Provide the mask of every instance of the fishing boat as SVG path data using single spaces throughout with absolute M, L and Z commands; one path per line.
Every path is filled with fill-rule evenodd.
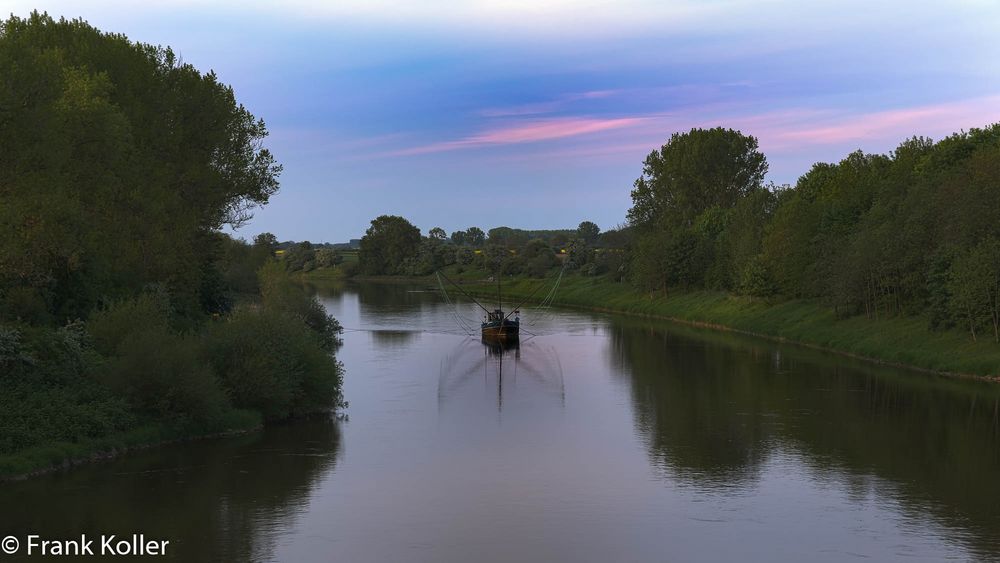
M 496 283 L 497 306 L 491 310 L 440 271 L 436 272 L 440 289 L 450 304 L 443 282 L 446 281 L 473 302 L 485 313 L 481 323 L 481 336 L 482 342 L 492 349 L 506 350 L 517 347 L 520 334 L 520 307 L 531 299 L 547 284 L 543 283 L 539 285 L 533 290 L 517 305 L 508 313 L 503 308 L 503 299 L 501 287 L 501 277 L 499 271 L 495 277 Z M 548 296 L 542 302 L 543 306 L 549 304 L 562 278 L 561 270 Z M 474 329 L 473 325 L 465 324 L 464 328 L 471 334 Z M 456 314 L 456 318 L 462 323 L 461 317 Z M 491 283 L 494 278 L 490 277 Z
M 487 312 L 481 325 L 481 333 L 483 341 L 492 342 L 509 342 L 516 341 L 519 337 L 519 329 L 520 321 L 518 309 L 506 315 L 502 309 L 497 308 L 492 311 Z

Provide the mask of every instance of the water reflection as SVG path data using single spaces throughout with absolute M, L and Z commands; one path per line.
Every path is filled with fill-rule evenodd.
M 0 535 L 39 529 L 66 537 L 83 532 L 141 532 L 176 539 L 178 560 L 491 562 L 496 561 L 842 561 L 864 556 L 876 561 L 996 560 L 1000 550 L 999 386 L 930 377 L 740 336 L 611 316 L 552 310 L 516 349 L 496 350 L 455 330 L 455 312 L 472 318 L 479 312 L 473 303 L 452 304 L 420 287 L 369 284 L 320 291 L 324 304 L 348 329 L 337 358 L 344 362 L 351 421 L 310 420 L 248 436 L 161 448 L 45 479 L 0 485 Z
M 503 412 L 505 396 L 509 404 L 513 396 L 522 399 L 554 399 L 558 405 L 565 406 L 565 383 L 557 351 L 551 347 L 547 347 L 532 339 L 500 343 L 493 341 L 479 341 L 469 338 L 460 342 L 449 352 L 442 357 L 438 385 L 438 395 L 439 409 L 448 401 L 467 401 L 468 397 L 463 394 L 465 389 L 475 387 L 495 390 L 496 408 L 498 412 Z
M 112 533 L 129 537 L 134 533 L 170 540 L 166 559 L 182 561 L 257 561 L 269 559 L 281 535 L 295 525 L 298 515 L 306 508 L 315 485 L 335 467 L 341 440 L 338 421 L 323 416 L 235 438 L 212 439 L 152 449 L 144 453 L 0 487 L 0 531 L 23 538 L 30 533 L 41 533 L 50 538 L 71 538 L 86 534 L 92 538 Z
M 699 487 L 745 488 L 752 485 L 770 456 L 795 451 L 814 473 L 833 482 L 842 481 L 857 498 L 865 498 L 876 487 L 880 495 L 895 499 L 910 517 L 918 520 L 932 514 L 950 526 L 984 558 L 1000 552 L 1000 391 L 995 384 L 959 381 L 885 368 L 795 347 L 783 347 L 753 339 L 678 327 L 618 320 L 611 332 L 609 361 L 630 379 L 636 426 L 646 442 L 652 462 L 670 479 L 680 479 Z

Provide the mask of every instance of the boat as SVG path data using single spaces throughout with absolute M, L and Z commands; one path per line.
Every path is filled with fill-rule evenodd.
M 520 320 L 518 309 L 506 315 L 502 309 L 498 308 L 492 311 L 488 311 L 481 325 L 481 335 L 484 342 L 491 343 L 499 343 L 512 342 L 518 340 Z
M 436 273 L 440 289 L 450 304 L 444 285 L 445 280 L 477 305 L 485 314 L 481 323 L 481 341 L 490 348 L 496 350 L 505 350 L 517 347 L 520 333 L 520 307 L 531 299 L 547 284 L 542 283 L 533 290 L 516 306 L 509 312 L 504 311 L 500 277 L 499 266 L 497 276 L 489 278 L 491 283 L 495 279 L 497 286 L 497 307 L 490 310 L 458 284 L 449 278 L 439 269 Z M 542 303 L 548 305 L 562 278 L 561 270 L 549 295 Z M 465 324 L 464 327 L 472 336 L 475 325 Z

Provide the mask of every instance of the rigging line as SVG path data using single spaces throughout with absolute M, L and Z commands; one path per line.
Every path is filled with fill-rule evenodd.
M 539 290 L 547 285 L 543 283 L 534 290 L 506 315 L 503 320 L 507 320 L 514 312 L 518 311 L 522 305 L 533 297 Z
M 561 283 L 562 278 L 567 264 L 564 263 L 557 278 L 555 283 L 550 291 L 540 305 L 547 306 L 546 304 L 551 302 L 554 297 L 558 287 Z
M 560 284 L 567 264 L 565 262 L 551 290 L 535 310 L 546 310 L 533 319 L 531 323 L 527 323 L 531 326 L 535 326 L 540 320 L 551 316 L 551 312 L 548 310 Z
M 452 308 L 452 313 L 455 319 L 464 331 L 470 334 L 474 331 L 470 323 L 463 317 L 458 314 L 457 306 L 451 300 L 441 281 L 440 276 L 438 276 L 439 287 L 444 295 L 447 302 Z
M 439 270 L 435 273 L 453 285 L 461 292 L 487 313 L 491 312 L 482 305 L 482 304 L 469 294 L 457 284 L 451 280 Z
M 467 319 L 459 314 L 457 304 L 453 303 L 448 293 L 442 284 L 440 275 L 439 274 L 438 279 L 439 286 L 446 299 L 453 309 L 453 314 L 460 325 L 469 335 L 473 334 L 475 331 L 473 322 Z

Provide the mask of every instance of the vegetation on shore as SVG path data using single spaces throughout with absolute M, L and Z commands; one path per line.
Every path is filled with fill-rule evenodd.
M 0 239 L 0 479 L 141 445 L 252 428 L 263 423 L 340 406 L 342 369 L 334 357 L 340 325 L 295 284 L 284 263 L 276 261 L 274 237 L 260 236 L 252 245 L 221 234 L 222 227 L 243 225 L 277 190 L 280 168 L 261 143 L 267 134 L 264 124 L 236 102 L 231 88 L 179 61 L 171 50 L 132 42 L 120 35 L 104 34 L 81 21 L 56 20 L 36 12 L 26 19 L 12 17 L 0 23 L 0 187 L 0 231 L 14 234 Z
M 722 326 L 922 368 L 995 376 L 1000 375 L 1000 183 L 1000 128 L 1000 124 L 955 134 L 936 143 L 924 138 L 908 139 L 889 155 L 853 152 L 836 164 L 817 163 L 792 186 L 764 185 L 767 162 L 753 137 L 723 127 L 676 134 L 647 157 L 631 192 L 633 203 L 625 225 L 603 233 L 586 221 L 575 230 L 534 232 L 502 227 L 490 229 L 486 237 L 472 237 L 481 229 L 454 232 L 449 239 L 439 227 L 424 236 L 403 217 L 379 216 L 361 240 L 360 271 L 367 275 L 425 275 L 442 268 L 457 277 L 516 276 L 541 278 L 564 266 L 574 276 L 558 297 L 563 303 L 655 315 Z
M 814 300 L 765 301 L 723 292 L 699 290 L 674 293 L 668 297 L 639 290 L 624 283 L 617 283 L 604 278 L 569 275 L 564 277 L 552 304 L 557 305 L 662 318 L 724 330 L 733 330 L 762 337 L 785 340 L 882 362 L 946 373 L 997 378 L 1000 374 L 1000 348 L 988 341 L 973 341 L 959 331 L 927 331 L 927 317 L 916 316 L 889 318 L 872 321 L 862 316 L 839 318 L 832 309 Z M 504 295 L 515 301 L 528 297 L 543 281 L 518 276 L 504 281 Z M 463 287 L 470 293 L 488 298 L 495 296 L 495 283 L 480 282 L 485 274 L 466 272 Z

